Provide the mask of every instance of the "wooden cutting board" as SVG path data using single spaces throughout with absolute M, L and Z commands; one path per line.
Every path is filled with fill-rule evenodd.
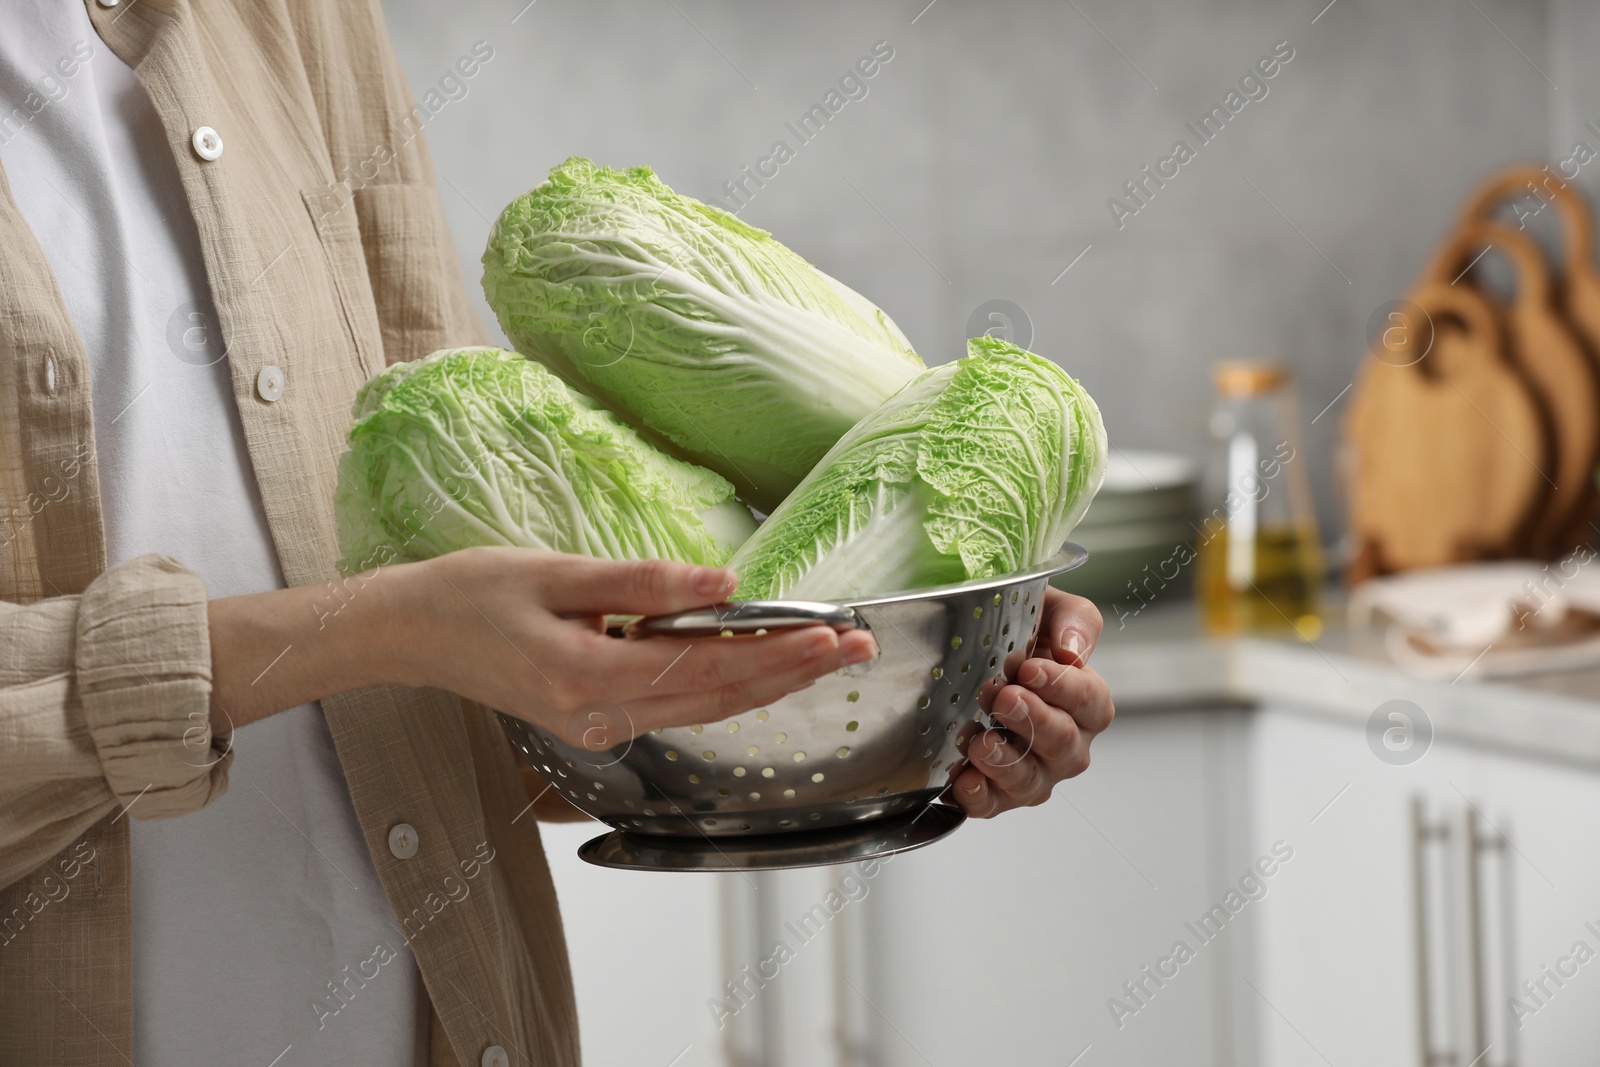
M 1509 261 L 1516 271 L 1516 295 L 1503 309 L 1510 359 L 1523 370 L 1539 394 L 1550 421 L 1555 451 L 1543 462 L 1527 461 L 1550 486 L 1524 548 L 1535 558 L 1552 559 L 1572 549 L 1571 533 L 1584 526 L 1593 510 L 1596 494 L 1593 474 L 1600 457 L 1600 373 L 1558 308 L 1555 289 L 1540 249 L 1527 237 L 1506 224 L 1476 220 L 1464 224 L 1435 254 L 1423 276 L 1423 284 L 1443 284 L 1458 290 L 1473 285 L 1468 268 L 1489 248 Z M 1492 421 L 1484 430 L 1507 436 L 1505 428 Z M 1492 305 L 1500 305 L 1499 297 L 1480 293 Z
M 1357 551 L 1349 574 L 1353 581 L 1395 571 L 1520 554 L 1551 490 L 1538 468 L 1550 466 L 1553 447 L 1548 412 L 1512 352 L 1509 332 L 1498 310 L 1478 292 L 1462 286 L 1426 284 L 1407 295 L 1422 318 L 1395 322 L 1363 363 L 1345 422 L 1352 525 Z
M 1595 378 L 1600 381 L 1600 271 L 1595 266 L 1593 218 L 1588 203 L 1580 190 L 1537 164 L 1520 164 L 1496 173 L 1484 181 L 1469 200 L 1463 214 L 1463 223 L 1490 219 L 1496 207 L 1513 198 L 1534 197 L 1543 204 L 1553 206 L 1560 228 L 1562 242 L 1560 270 L 1554 285 L 1555 304 L 1574 331 Z M 1600 492 L 1586 514 L 1579 515 L 1560 541 L 1570 546 L 1595 540 Z M 1591 470 L 1590 485 L 1596 484 Z

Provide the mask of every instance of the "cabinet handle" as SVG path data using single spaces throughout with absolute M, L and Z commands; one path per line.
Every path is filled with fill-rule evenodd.
M 1465 897 L 1465 911 L 1467 923 L 1470 1002 L 1468 1006 L 1468 1032 L 1476 1055 L 1483 1055 L 1489 1048 L 1487 1015 L 1489 1001 L 1484 949 L 1488 939 L 1488 917 L 1485 910 L 1481 878 L 1482 858 L 1490 856 L 1504 860 L 1509 841 L 1491 825 L 1488 833 L 1480 832 L 1478 812 L 1469 804 L 1463 813 L 1462 829 L 1467 851 Z M 1511 1059 L 1501 1059 L 1495 1067 L 1514 1067 Z M 1482 1067 L 1491 1067 L 1486 1055 L 1482 1061 Z
M 1413 796 L 1411 806 L 1415 944 L 1416 958 L 1418 1026 L 1418 1062 L 1421 1067 L 1457 1067 L 1457 1057 L 1454 1051 L 1434 1047 L 1433 989 L 1429 932 L 1430 924 L 1427 865 L 1427 848 L 1432 841 L 1447 844 L 1451 836 L 1449 826 L 1444 823 L 1431 823 L 1427 820 L 1424 799 L 1420 796 Z

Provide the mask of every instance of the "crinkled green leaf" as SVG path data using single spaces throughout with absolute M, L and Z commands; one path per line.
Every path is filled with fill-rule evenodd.
M 796 597 L 825 600 L 850 600 L 961 580 L 996 576 L 1035 566 L 1054 555 L 1087 508 L 1103 477 L 1108 443 L 1097 407 L 1080 385 L 1052 362 L 998 339 L 984 337 L 969 341 L 967 358 L 925 372 L 853 428 L 733 557 L 741 599 Z
M 548 180 L 511 203 L 495 224 L 483 258 L 485 295 L 516 348 L 547 363 L 635 425 L 662 437 L 685 455 L 729 478 L 750 501 L 766 509 L 776 505 L 848 429 L 924 367 L 889 318 L 859 295 L 824 275 L 776 240 L 730 214 L 673 192 L 647 166 L 615 171 L 575 156 L 552 170 Z
M 719 566 L 754 528 L 753 516 L 733 498 L 733 486 L 717 474 L 665 454 L 593 400 L 573 390 L 543 366 L 494 347 L 441 351 L 414 363 L 397 364 L 367 383 L 359 393 L 335 501 L 345 566 L 356 571 L 387 562 L 427 558 L 472 545 L 515 545 L 619 559 L 660 557 Z

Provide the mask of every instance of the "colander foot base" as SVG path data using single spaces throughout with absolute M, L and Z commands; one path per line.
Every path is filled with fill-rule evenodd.
M 695 837 L 671 837 L 616 830 L 586 842 L 578 851 L 580 858 L 595 865 L 630 870 L 728 872 L 790 869 L 863 861 L 920 848 L 952 833 L 966 818 L 964 811 L 934 802 L 919 811 L 835 828 L 747 836 Z

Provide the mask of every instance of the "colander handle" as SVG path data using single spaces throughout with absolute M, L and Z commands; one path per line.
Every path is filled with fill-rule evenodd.
M 803 601 L 757 600 L 723 604 L 666 615 L 650 616 L 631 621 L 623 628 L 626 637 L 637 638 L 656 636 L 703 637 L 728 633 L 744 634 L 822 624 L 830 626 L 837 632 L 869 628 L 854 608 L 828 603 Z

